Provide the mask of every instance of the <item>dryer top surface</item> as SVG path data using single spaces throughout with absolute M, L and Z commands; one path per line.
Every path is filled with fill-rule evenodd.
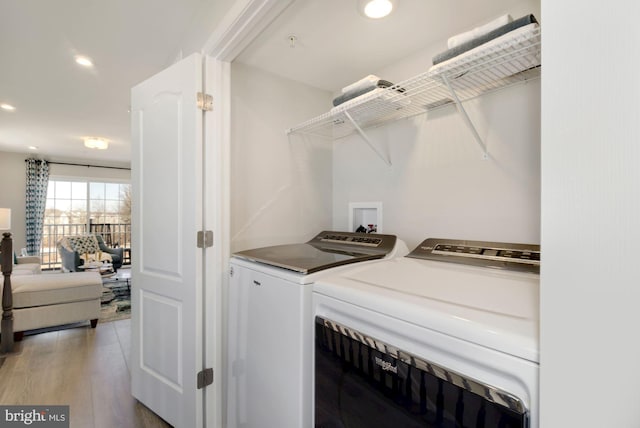
M 322 278 L 314 286 L 313 291 L 430 329 L 503 352 L 533 361 L 538 361 L 539 287 L 539 275 L 410 258 L 397 258 L 354 268 Z

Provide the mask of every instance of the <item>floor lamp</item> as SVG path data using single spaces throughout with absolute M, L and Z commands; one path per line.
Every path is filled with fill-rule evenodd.
M 4 278 L 2 302 L 2 318 L 0 328 L 1 335 L 0 342 L 0 354 L 7 354 L 12 352 L 14 347 L 13 322 L 13 308 L 11 280 L 11 276 L 13 264 L 13 253 L 11 233 L 7 231 L 11 228 L 11 209 L 7 208 L 0 208 L 0 230 L 5 230 L 0 246 L 2 273 Z

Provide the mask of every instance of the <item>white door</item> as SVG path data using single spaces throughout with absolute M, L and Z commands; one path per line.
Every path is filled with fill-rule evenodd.
M 202 88 L 202 56 L 194 54 L 140 84 L 132 89 L 132 181 L 133 185 L 132 252 L 132 344 L 130 362 L 133 396 L 172 425 L 178 427 L 203 427 L 203 389 L 197 389 L 197 373 L 203 369 L 203 250 L 197 247 L 197 232 L 202 230 L 203 112 L 197 105 L 197 94 Z

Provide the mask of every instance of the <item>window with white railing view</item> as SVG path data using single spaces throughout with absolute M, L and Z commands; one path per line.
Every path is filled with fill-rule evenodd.
M 48 187 L 41 253 L 43 268 L 56 268 L 60 266 L 60 257 L 57 251 L 56 244 L 63 236 L 78 235 L 89 233 L 98 233 L 102 235 L 107 246 L 124 248 L 124 264 L 130 263 L 131 219 L 131 187 L 129 183 L 102 182 L 86 180 L 82 181 L 58 179 L 50 179 Z

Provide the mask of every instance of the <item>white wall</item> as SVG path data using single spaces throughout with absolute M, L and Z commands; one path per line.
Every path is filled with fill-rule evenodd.
M 312 141 L 295 136 L 290 139 L 285 135 L 285 129 L 322 112 L 332 99 L 329 93 L 298 83 L 234 62 L 231 71 L 232 80 L 231 121 L 231 251 L 263 246 L 305 241 L 322 229 L 330 228 L 332 209 L 331 195 L 332 189 L 331 143 L 324 141 Z
M 213 1 L 201 1 L 200 7 L 194 15 L 189 29 L 184 35 L 179 45 L 179 51 L 175 59 L 176 60 L 187 57 L 192 53 L 201 51 L 208 39 L 218 26 L 237 0 L 217 0 Z
M 430 237 L 533 243 L 540 243 L 540 79 L 528 83 L 509 88 L 466 102 L 464 106 L 489 152 L 490 160 L 482 160 L 480 148 L 454 106 L 366 132 L 383 152 L 389 153 L 392 166 L 388 167 L 357 135 L 334 142 L 334 162 L 333 227 L 341 231 L 348 227 L 348 202 L 383 202 L 383 233 L 397 234 L 412 248 L 424 239 Z M 432 47 L 376 74 L 396 82 L 422 72 L 437 48 Z
M 50 176 L 52 177 L 88 179 L 97 180 L 103 179 L 108 181 L 112 180 L 116 182 L 129 182 L 131 178 L 131 171 L 126 169 L 118 169 L 82 166 L 51 164 L 50 167 Z
M 375 144 L 390 155 L 393 165 L 389 167 L 356 135 L 332 143 L 318 138 L 307 137 L 302 146 L 298 143 L 303 137 L 293 136 L 290 145 L 281 131 L 329 110 L 332 97 L 323 92 L 234 63 L 233 69 L 233 159 L 232 250 L 271 244 L 299 241 L 322 228 L 318 221 L 326 216 L 310 208 L 325 209 L 332 205 L 330 229 L 348 230 L 348 202 L 383 202 L 383 232 L 398 234 L 412 248 L 426 237 L 440 237 L 533 243 L 540 243 L 540 81 L 536 80 L 467 102 L 465 107 L 489 150 L 490 160 L 482 160 L 480 149 L 454 106 L 367 132 Z M 292 158 L 299 157 L 303 147 L 314 147 L 308 161 L 298 162 L 293 169 L 294 174 L 312 166 L 320 170 L 324 168 L 317 151 L 327 154 L 327 145 L 333 145 L 333 184 L 328 202 L 326 190 L 307 192 L 291 187 L 300 181 L 286 170 Z M 442 40 L 384 69 L 371 71 L 383 78 L 398 82 L 422 72 L 430 66 L 432 56 L 445 48 L 446 41 Z M 540 2 L 533 0 L 513 3 L 512 16 L 534 13 L 540 19 Z M 273 163 L 284 161 L 281 168 L 273 169 Z M 302 208 L 313 214 L 300 214 Z M 307 200 L 298 200 L 296 192 Z
M 544 427 L 640 427 L 640 412 L 638 386 L 640 382 L 640 273 L 638 269 L 640 230 L 640 81 L 636 75 L 640 61 L 640 29 L 637 24 L 637 2 L 629 0 L 616 3 L 544 0 L 542 112 L 542 251 L 541 294 L 541 420 Z
M 13 249 L 19 254 L 20 249 L 26 247 L 25 203 L 26 183 L 26 176 L 25 159 L 29 158 L 29 155 L 25 154 L 5 152 L 0 152 L 0 208 L 11 208 L 11 230 L 13 241 Z
M 2 186 L 0 193 L 0 208 L 12 208 L 12 223 L 13 247 L 18 253 L 21 248 L 26 247 L 26 232 L 25 215 L 26 173 L 25 160 L 33 156 L 29 154 L 7 152 L 0 152 L 0 182 Z M 62 165 L 50 164 L 50 176 L 54 176 L 100 179 L 128 182 L 130 178 L 130 171 L 126 170 L 98 168 L 93 167 Z M 69 162 L 83 163 L 77 160 Z M 63 162 L 65 160 L 55 160 Z

